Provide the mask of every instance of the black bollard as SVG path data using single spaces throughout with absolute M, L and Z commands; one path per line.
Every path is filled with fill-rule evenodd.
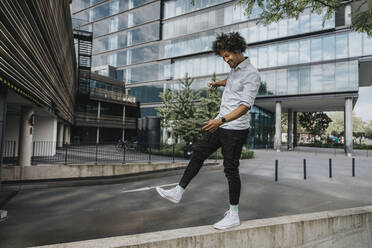
M 149 150 L 149 157 L 148 162 L 150 165 L 151 161 L 151 147 L 150 145 L 148 152 Z
M 307 179 L 306 170 L 306 159 L 304 159 L 303 162 L 304 177 L 304 181 L 305 180 Z
M 278 181 L 278 160 L 275 160 L 275 181 Z
M 67 144 L 65 144 L 65 160 L 64 165 L 67 165 L 67 155 L 68 151 Z
M 175 163 L 175 144 L 173 144 L 172 147 L 172 162 Z
M 355 177 L 355 158 L 352 158 L 352 176 Z
M 330 157 L 329 162 L 329 178 L 332 178 L 332 160 Z
M 96 147 L 95 156 L 95 163 L 97 166 L 98 162 L 98 144 L 96 141 L 96 144 L 95 149 Z

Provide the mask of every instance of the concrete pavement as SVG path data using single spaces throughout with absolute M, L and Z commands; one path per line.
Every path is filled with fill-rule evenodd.
M 182 171 L 178 171 L 155 178 L 148 177 L 137 181 L 117 182 L 115 184 L 53 188 L 53 187 L 21 189 L 2 209 L 8 210 L 8 218 L 0 223 L 0 247 L 20 247 L 33 246 L 142 233 L 203 225 L 212 225 L 221 218 L 228 207 L 228 188 L 222 169 L 202 171 L 189 185 L 180 204 L 176 205 L 165 200 L 156 194 L 154 186 L 177 183 L 181 176 Z M 340 156 L 334 159 L 334 177 L 330 179 L 328 175 L 328 159 L 332 154 L 317 154 L 289 152 L 277 153 L 273 151 L 257 150 L 255 160 L 241 160 L 242 191 L 240 205 L 240 220 L 247 220 L 335 209 L 372 205 L 372 158 L 356 158 L 356 177 L 351 177 L 351 158 Z M 302 180 L 302 159 L 306 157 L 308 164 L 308 180 Z M 279 159 L 279 182 L 274 181 L 274 160 Z

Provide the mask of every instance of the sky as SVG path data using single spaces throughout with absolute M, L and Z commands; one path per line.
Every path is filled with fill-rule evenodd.
M 368 87 L 360 87 L 359 90 L 359 97 L 355 106 L 354 107 L 353 111 L 355 112 L 356 116 L 361 117 L 363 121 L 371 121 L 372 119 L 372 86 Z

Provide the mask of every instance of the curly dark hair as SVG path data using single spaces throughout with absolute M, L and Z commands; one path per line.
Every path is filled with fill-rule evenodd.
M 247 43 L 246 43 L 244 38 L 237 32 L 231 32 L 226 34 L 224 33 L 219 34 L 216 38 L 216 39 L 213 43 L 212 50 L 216 55 L 220 56 L 220 51 L 224 50 L 235 53 L 239 52 L 243 53 L 247 48 Z

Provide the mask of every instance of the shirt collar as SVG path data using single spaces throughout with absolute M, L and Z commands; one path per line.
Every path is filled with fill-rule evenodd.
M 248 66 L 250 63 L 249 57 L 245 57 L 245 61 L 244 59 L 241 63 L 240 62 L 236 68 L 233 68 L 234 71 L 236 71 L 240 69 L 242 69 Z

